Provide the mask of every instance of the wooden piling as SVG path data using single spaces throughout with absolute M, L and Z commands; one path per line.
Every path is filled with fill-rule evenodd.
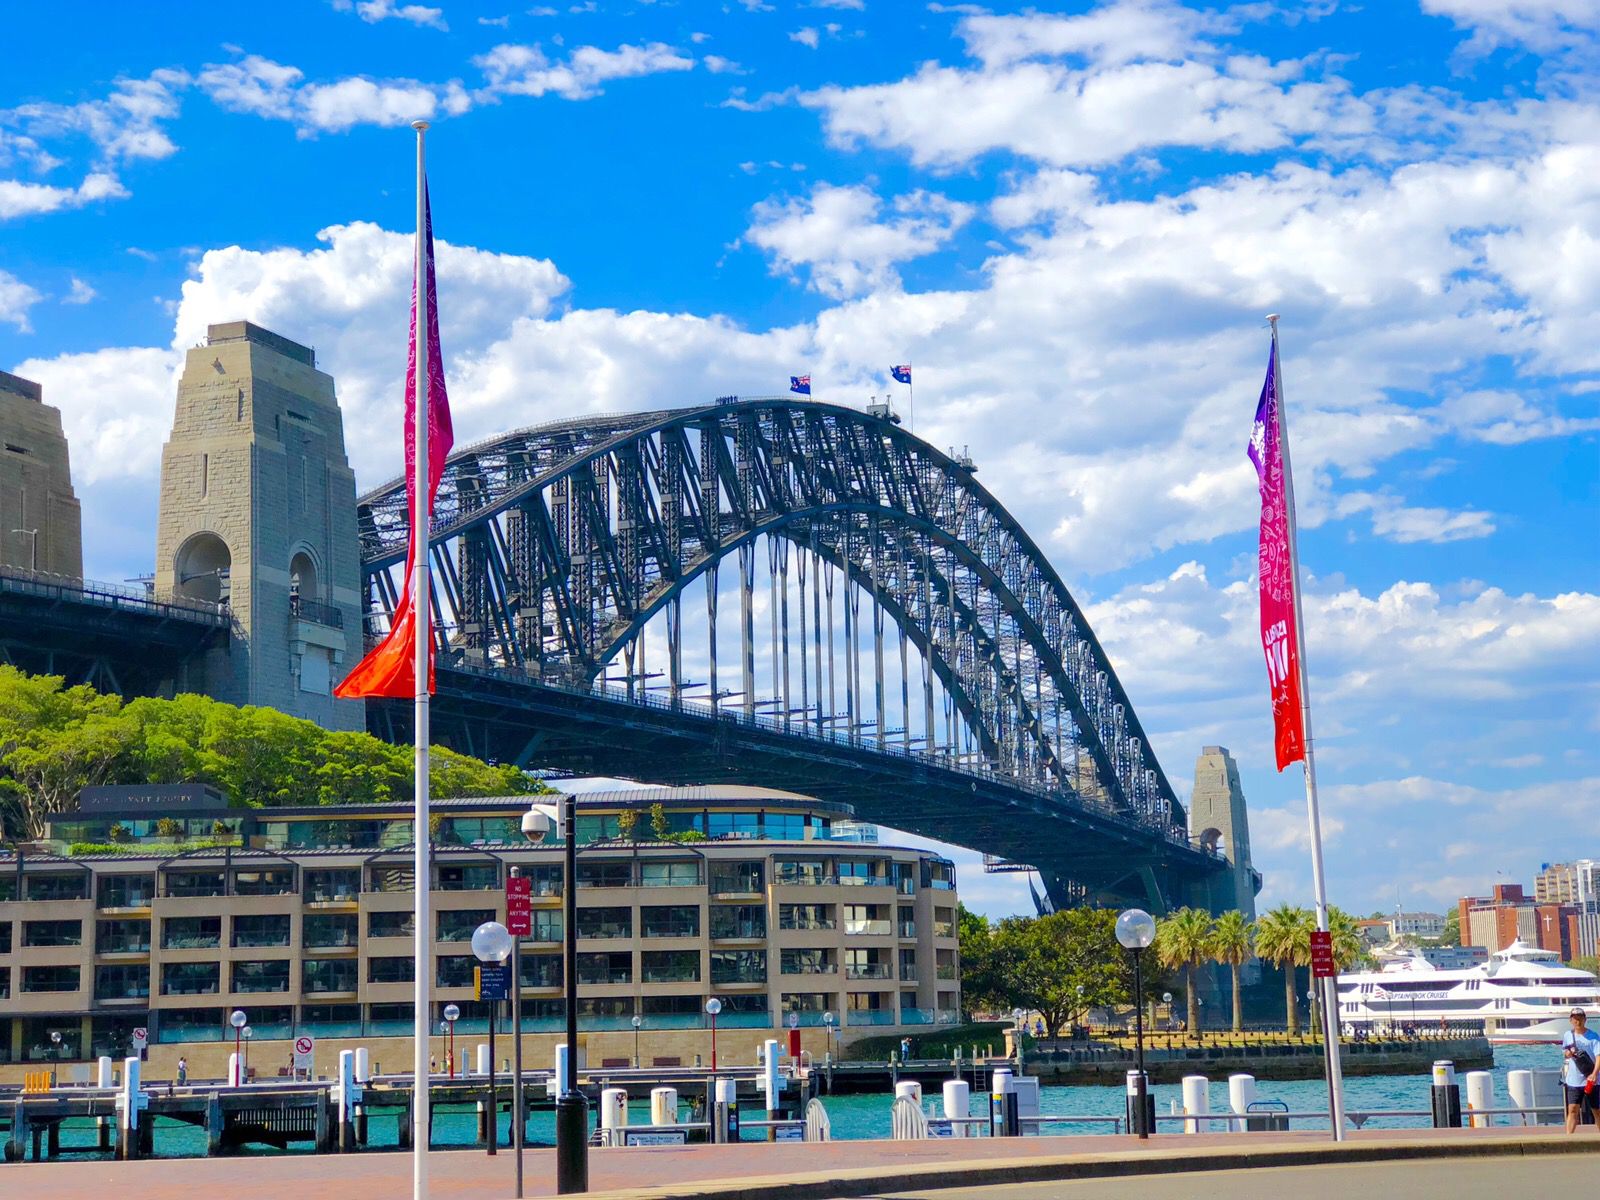
M 10 1136 L 6 1144 L 4 1155 L 7 1162 L 21 1162 L 25 1157 L 28 1122 L 25 1104 L 19 1099 L 13 1104 Z
M 207 1153 L 211 1156 L 217 1156 L 225 1153 L 224 1131 L 225 1127 L 225 1119 L 219 1094 L 214 1091 L 206 1098 L 205 1127 L 207 1134 Z

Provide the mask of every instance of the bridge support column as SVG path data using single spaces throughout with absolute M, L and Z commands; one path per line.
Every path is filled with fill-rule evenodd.
M 740 578 L 741 618 L 741 679 L 743 690 L 743 707 L 747 716 L 753 716 L 755 708 L 753 617 L 754 569 L 754 543 L 744 542 L 738 549 Z
M 214 1091 L 209 1094 L 206 1104 L 205 1123 L 209 1156 L 218 1156 L 225 1152 L 225 1141 L 224 1137 L 225 1119 L 219 1094 Z

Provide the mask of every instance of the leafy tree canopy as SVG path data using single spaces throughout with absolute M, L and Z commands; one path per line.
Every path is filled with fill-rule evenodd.
M 389 745 L 363 732 L 332 732 L 269 708 L 239 707 L 190 693 L 173 699 L 141 698 L 126 703 L 86 686 L 66 687 L 60 677 L 27 675 L 9 666 L 0 666 L 0 834 L 11 839 L 41 837 L 50 814 L 72 809 L 78 792 L 87 785 L 202 782 L 215 786 L 239 806 L 313 805 L 402 801 L 412 796 L 412 753 L 409 747 Z M 493 765 L 435 746 L 431 755 L 431 793 L 438 798 L 540 793 L 546 788 L 513 767 Z

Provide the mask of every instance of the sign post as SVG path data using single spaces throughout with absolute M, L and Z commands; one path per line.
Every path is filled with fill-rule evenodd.
M 145 1055 L 148 1044 L 148 1029 L 144 1027 L 136 1027 L 132 1030 L 131 1041 L 132 1050 L 141 1060 Z
M 514 1153 L 516 1157 L 516 1200 L 522 1200 L 524 1190 L 523 1169 L 524 1128 L 525 1123 L 521 1029 L 521 940 L 531 934 L 531 879 L 522 876 L 520 867 L 511 867 L 506 886 L 507 914 L 507 929 L 512 937 L 511 974 L 511 994 L 514 1078 L 512 1112 Z
M 303 1069 L 309 1078 L 314 1070 L 314 1057 L 315 1037 L 308 1035 L 300 1035 L 295 1039 L 293 1047 L 293 1062 L 292 1067 L 296 1078 Z

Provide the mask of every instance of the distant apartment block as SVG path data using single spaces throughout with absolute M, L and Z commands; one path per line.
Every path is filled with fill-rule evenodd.
M 1458 903 L 1462 945 L 1482 946 L 1490 953 L 1503 949 L 1516 941 L 1556 952 L 1567 962 L 1577 956 L 1577 907 L 1571 904 L 1541 903 L 1529 896 L 1521 884 L 1495 885 L 1489 897 L 1462 897 Z

